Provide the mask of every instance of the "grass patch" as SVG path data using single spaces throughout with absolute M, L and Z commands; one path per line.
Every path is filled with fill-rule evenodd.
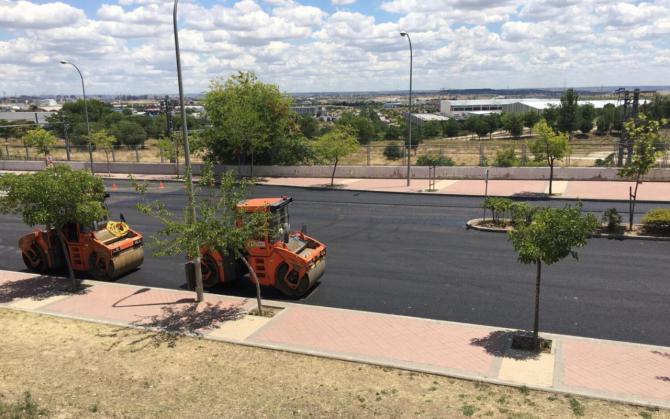
M 466 404 L 462 406 L 462 414 L 467 417 L 472 417 L 477 410 L 477 409 L 475 406 L 467 404 Z
M 46 409 L 40 408 L 38 404 L 33 400 L 31 393 L 26 391 L 21 399 L 13 403 L 7 403 L 0 401 L 0 417 L 4 418 L 19 419 L 26 419 L 44 417 L 48 416 L 48 411 Z
M 584 405 L 577 400 L 573 397 L 569 397 L 569 402 L 570 408 L 574 416 L 580 417 L 584 416 Z

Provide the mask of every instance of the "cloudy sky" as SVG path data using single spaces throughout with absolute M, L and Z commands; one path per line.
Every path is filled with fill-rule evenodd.
M 408 40 L 399 36 L 399 31 L 410 32 L 414 48 L 414 85 L 416 89 L 487 87 L 554 87 L 569 86 L 666 85 L 670 63 L 670 0 L 632 1 L 596 0 L 180 0 L 180 33 L 184 78 L 187 92 L 205 92 L 211 79 L 241 70 L 254 70 L 262 80 L 277 83 L 282 90 L 291 92 L 324 91 L 394 90 L 407 89 L 409 60 Z M 0 0 L 0 94 L 43 94 L 78 93 L 79 80 L 73 69 L 58 65 L 63 57 L 78 64 L 86 77 L 88 90 L 93 93 L 176 93 L 174 46 L 172 35 L 172 0 L 32 0 L 28 1 Z

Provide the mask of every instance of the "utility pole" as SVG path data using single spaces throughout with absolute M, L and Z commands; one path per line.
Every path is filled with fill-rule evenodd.
M 174 0 L 173 11 L 173 24 L 176 58 L 178 81 L 180 109 L 182 121 L 182 133 L 184 145 L 185 165 L 186 185 L 188 197 L 189 217 L 189 222 L 193 224 L 196 222 L 196 216 L 195 201 L 192 178 L 192 172 L 190 160 L 190 155 L 187 122 L 184 99 L 182 76 L 178 34 L 177 17 L 178 0 Z M 201 266 L 200 249 L 193 249 L 195 256 L 193 260 L 194 268 L 196 298 L 197 302 L 203 301 L 204 295 Z
M 411 39 L 409 33 L 405 32 L 401 32 L 400 35 L 407 38 L 409 42 L 410 52 L 410 74 L 408 114 L 408 144 L 407 151 L 408 149 L 407 158 L 407 186 L 410 187 L 411 169 L 411 158 L 412 136 L 412 82 L 413 60 L 413 53 Z

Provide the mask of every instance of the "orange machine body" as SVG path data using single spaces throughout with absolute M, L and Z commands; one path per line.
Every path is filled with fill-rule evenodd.
M 130 228 L 120 237 L 113 235 L 105 228 L 99 229 L 85 228 L 78 224 L 68 224 L 63 229 L 63 238 L 74 271 L 90 273 L 94 278 L 106 280 L 113 279 L 138 267 L 143 261 L 143 236 Z M 22 237 L 19 241 L 19 246 L 25 263 L 29 270 L 44 273 L 66 267 L 66 263 L 58 234 L 54 228 L 49 230 L 36 230 Z
M 246 212 L 268 212 L 269 224 L 263 238 L 250 243 L 244 256 L 255 272 L 261 285 L 277 288 L 286 295 L 292 297 L 301 297 L 309 291 L 324 273 L 326 265 L 326 245 L 301 232 L 288 232 L 288 206 L 293 199 L 288 197 L 280 198 L 259 198 L 242 201 L 238 205 L 238 210 Z M 209 287 L 221 282 L 228 282 L 239 278 L 248 272 L 246 265 L 240 261 L 235 261 L 218 251 L 203 249 L 202 256 L 203 283 Z M 283 234 L 272 234 L 273 227 L 284 228 Z

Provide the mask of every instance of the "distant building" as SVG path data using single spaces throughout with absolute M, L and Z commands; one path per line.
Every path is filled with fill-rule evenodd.
M 52 112 L 0 112 L 0 120 L 13 121 L 20 121 L 24 120 L 32 122 L 37 122 L 38 124 L 42 124 L 46 123 L 46 118 L 49 116 L 55 114 Z
M 412 113 L 411 116 L 411 120 L 413 124 L 418 125 L 424 124 L 424 123 L 429 122 L 438 121 L 437 122 L 450 120 L 451 119 L 442 115 L 423 113 L 424 114 Z
M 471 115 L 481 115 L 506 112 L 513 113 L 524 113 L 530 111 L 541 112 L 547 108 L 560 105 L 560 99 L 546 99 L 538 98 L 516 99 L 494 98 L 492 99 L 460 100 L 442 100 L 440 103 L 440 113 L 443 115 L 458 118 L 465 118 Z M 592 104 L 596 109 L 600 109 L 609 104 L 617 106 L 619 103 L 615 100 L 580 100 L 579 105 Z M 646 99 L 640 101 L 641 104 L 648 103 Z
M 383 108 L 386 109 L 394 109 L 399 107 L 402 106 L 400 102 L 387 102 L 383 104 Z
M 295 112 L 300 115 L 310 115 L 314 117 L 315 117 L 319 114 L 320 108 L 317 106 L 294 106 L 290 108 Z

